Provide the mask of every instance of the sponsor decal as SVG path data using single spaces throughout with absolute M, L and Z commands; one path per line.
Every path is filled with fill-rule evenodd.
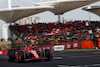
M 79 44 L 75 43 L 74 42 L 73 47 L 78 47 L 78 45 Z
M 35 52 L 37 51 L 31 51 L 31 52 L 37 60 L 38 58 L 39 60 L 39 55 Z
M 67 48 L 71 48 L 71 44 L 67 44 Z
M 64 45 L 58 45 L 54 46 L 54 51 L 60 51 L 64 50 Z

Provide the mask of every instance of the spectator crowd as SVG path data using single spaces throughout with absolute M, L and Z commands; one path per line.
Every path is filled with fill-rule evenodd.
M 65 42 L 76 40 L 80 41 L 85 40 L 92 40 L 96 45 L 97 41 L 97 37 L 98 39 L 100 36 L 100 27 L 99 23 L 100 23 L 99 21 L 68 21 L 70 22 L 62 23 L 56 23 L 58 22 L 52 23 L 40 23 L 36 24 L 18 25 L 19 24 L 10 25 L 10 30 L 14 32 L 17 36 L 21 37 L 27 45 L 31 45 L 30 44 L 37 46 L 48 45 L 55 44 L 59 44 Z

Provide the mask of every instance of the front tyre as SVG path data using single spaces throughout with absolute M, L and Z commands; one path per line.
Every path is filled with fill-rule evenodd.
M 7 54 L 7 59 L 9 62 L 14 61 L 15 61 L 15 51 L 13 50 L 9 50 Z
M 49 49 L 45 49 L 44 52 L 45 57 L 49 58 L 44 60 L 49 61 L 53 58 L 53 57 Z
M 21 51 L 19 51 L 17 55 L 17 62 L 19 63 L 25 60 L 25 52 Z

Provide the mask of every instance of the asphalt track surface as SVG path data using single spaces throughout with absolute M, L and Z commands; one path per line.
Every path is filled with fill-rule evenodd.
M 66 50 L 68 51 L 64 51 L 52 52 L 53 56 L 54 56 L 52 60 L 50 61 L 46 61 L 42 60 L 38 61 L 29 61 L 21 63 L 13 62 L 8 62 L 6 57 L 6 53 L 5 55 L 0 55 L 0 67 L 100 67 L 100 50 Z

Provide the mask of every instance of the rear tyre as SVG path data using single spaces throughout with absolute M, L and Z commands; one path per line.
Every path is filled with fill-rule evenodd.
M 49 49 L 45 49 L 44 52 L 45 57 L 49 58 L 44 60 L 49 61 L 53 58 L 53 57 Z
M 17 56 L 17 60 L 18 64 L 19 62 L 23 62 L 25 59 L 25 53 L 23 51 L 19 51 Z
M 9 50 L 7 55 L 7 59 L 9 62 L 14 61 L 15 61 L 15 51 L 13 50 Z

